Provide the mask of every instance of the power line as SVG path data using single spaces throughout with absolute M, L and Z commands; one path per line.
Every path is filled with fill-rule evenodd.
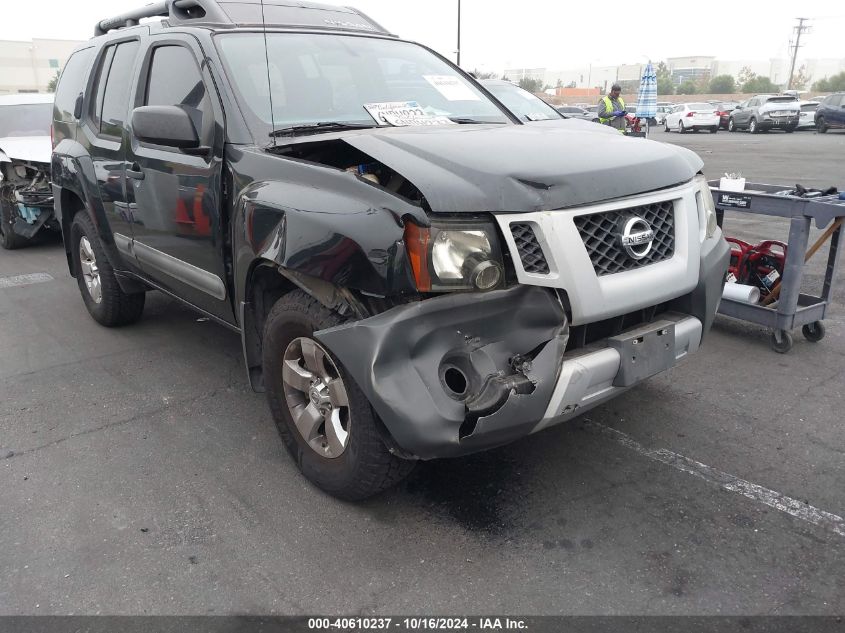
M 796 18 L 798 21 L 798 25 L 792 28 L 796 34 L 796 40 L 794 45 L 791 64 L 787 86 L 787 90 L 792 88 L 795 67 L 798 51 L 800 45 L 801 35 L 805 32 L 809 32 L 810 28 L 809 26 L 805 26 L 804 23 L 810 19 L 807 18 Z

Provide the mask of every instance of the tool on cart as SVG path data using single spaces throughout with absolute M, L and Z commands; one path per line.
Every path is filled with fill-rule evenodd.
M 731 246 L 731 253 L 727 281 L 756 287 L 764 297 L 769 295 L 772 289 L 779 281 L 783 274 L 786 257 L 787 245 L 781 241 L 773 240 L 766 240 L 754 245 L 736 238 L 726 237 Z
M 766 297 L 761 305 L 723 295 L 718 312 L 723 315 L 759 324 L 772 329 L 771 346 L 778 353 L 787 353 L 793 345 L 791 329 L 801 327 L 805 338 L 812 342 L 819 342 L 825 335 L 823 321 L 830 305 L 842 243 L 843 223 L 845 216 L 845 201 L 831 188 L 817 193 L 799 185 L 792 189 L 769 184 L 747 183 L 742 191 L 720 188 L 720 180 L 712 180 L 710 184 L 717 212 L 718 224 L 723 227 L 726 211 L 748 214 L 782 217 L 790 221 L 789 237 L 785 243 L 761 243 L 761 255 L 748 265 L 754 247 L 741 240 L 732 239 L 732 273 L 738 279 L 745 273 L 757 278 L 766 289 Z M 825 243 L 829 243 L 827 263 L 820 297 L 801 293 L 804 265 Z M 825 229 L 823 235 L 808 250 L 809 234 L 812 221 L 820 229 Z
M 807 252 L 804 259 L 805 263 L 811 259 L 815 254 L 832 236 L 843 224 L 843 218 L 839 218 L 828 228 L 810 248 Z M 781 286 L 781 282 L 778 281 L 763 301 L 763 305 L 768 305 L 777 300 L 780 294 Z

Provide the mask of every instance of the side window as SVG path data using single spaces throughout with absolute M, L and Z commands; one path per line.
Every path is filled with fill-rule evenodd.
M 61 74 L 55 94 L 55 119 L 63 121 L 73 121 L 76 101 L 78 96 L 84 92 L 90 61 L 94 48 L 87 48 L 76 52 L 69 58 Z
M 103 100 L 105 89 L 106 80 L 111 66 L 115 50 L 115 46 L 109 46 L 101 57 L 96 76 L 91 104 L 90 120 L 95 132 L 99 133 L 100 127 Z
M 102 104 L 100 130 L 100 134 L 121 137 L 123 125 L 127 115 L 130 84 L 132 83 L 132 72 L 139 45 L 138 41 L 124 42 L 118 45 L 107 77 Z
M 212 121 L 210 102 L 199 68 L 191 51 L 183 46 L 169 45 L 155 48 L 150 66 L 144 105 L 176 105 L 181 107 L 189 114 L 200 137 L 205 137 L 205 127 L 209 127 Z

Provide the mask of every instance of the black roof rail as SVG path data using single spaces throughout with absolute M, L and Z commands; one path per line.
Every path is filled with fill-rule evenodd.
M 362 12 L 347 6 L 332 6 L 306 0 L 263 0 L 263 6 L 255 0 L 160 0 L 144 7 L 98 22 L 95 28 L 95 36 L 101 36 L 112 30 L 137 26 L 142 18 L 165 17 L 170 25 L 191 24 L 198 26 L 233 27 L 277 26 L 376 33 L 391 36 L 387 30 Z M 267 12 L 264 23 L 264 8 Z
M 139 24 L 140 19 L 156 17 L 170 18 L 173 22 L 202 18 L 205 23 L 231 24 L 231 20 L 221 9 L 215 0 L 162 0 L 114 17 L 105 19 L 98 22 L 95 28 L 95 36 L 103 35 L 111 30 L 135 26 Z

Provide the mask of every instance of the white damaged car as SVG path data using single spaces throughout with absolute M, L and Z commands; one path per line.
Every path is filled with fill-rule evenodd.
M 0 96 L 0 245 L 7 249 L 19 248 L 27 243 L 42 229 L 60 231 L 53 212 L 53 197 L 50 179 L 50 164 L 52 148 L 50 133 L 54 94 L 18 94 Z

